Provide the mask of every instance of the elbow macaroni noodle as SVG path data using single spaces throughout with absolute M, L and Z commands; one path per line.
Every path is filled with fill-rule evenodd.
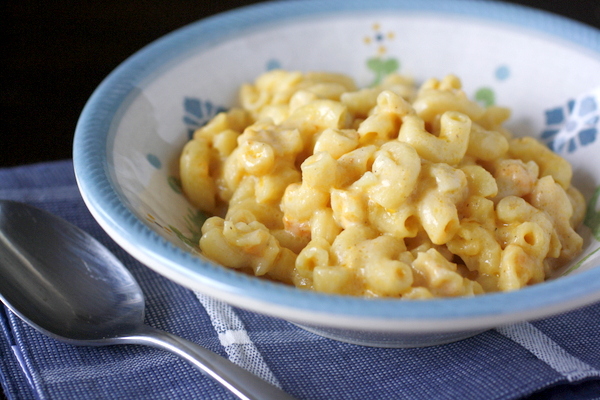
M 240 107 L 218 114 L 185 145 L 180 160 L 181 185 L 190 202 L 212 216 L 203 225 L 199 247 L 205 255 L 224 266 L 320 292 L 378 297 L 383 296 L 413 299 L 472 295 L 497 291 L 508 291 L 544 281 L 551 273 L 578 254 L 582 247 L 582 239 L 574 230 L 583 217 L 583 197 L 571 184 L 571 165 L 533 138 L 515 138 L 501 125 L 511 113 L 502 107 L 484 108 L 467 98 L 457 77 L 450 75 L 441 80 L 431 79 L 418 88 L 404 76 L 390 75 L 380 86 L 359 90 L 351 79 L 341 74 L 292 72 L 277 70 L 263 74 L 252 84 L 243 85 L 240 91 Z

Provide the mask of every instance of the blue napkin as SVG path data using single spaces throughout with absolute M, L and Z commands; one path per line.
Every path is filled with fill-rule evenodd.
M 0 198 L 26 202 L 48 210 L 72 222 L 92 234 L 128 266 L 143 288 L 147 301 L 147 323 L 198 343 L 230 359 L 300 399 L 552 399 L 600 399 L 600 303 L 540 321 L 519 324 L 486 332 L 466 340 L 441 346 L 416 349 L 387 349 L 356 346 L 319 337 L 284 321 L 241 310 L 186 289 L 160 276 L 136 261 L 115 244 L 95 222 L 85 207 L 77 189 L 70 160 L 12 168 L 0 169 Z M 234 399 L 232 395 L 177 357 L 162 351 L 143 346 L 75 347 L 47 338 L 23 323 L 3 306 L 0 310 L 0 377 L 6 398 L 14 399 Z

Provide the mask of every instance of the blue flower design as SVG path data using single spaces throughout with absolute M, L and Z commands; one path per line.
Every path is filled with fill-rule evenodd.
M 508 65 L 500 65 L 495 71 L 495 76 L 499 81 L 503 81 L 509 78 L 511 74 L 511 71 Z
M 268 59 L 266 66 L 266 70 L 269 71 L 282 68 L 281 62 L 279 60 L 275 59 L 270 59 L 269 61 Z
M 188 133 L 189 139 L 191 139 L 195 130 L 204 125 L 213 117 L 219 113 L 228 110 L 224 107 L 215 105 L 209 100 L 203 101 L 199 98 L 185 97 L 183 103 L 185 114 L 184 112 L 183 120 L 188 128 Z
M 587 95 L 577 100 L 570 100 L 566 105 L 550 109 L 545 112 L 546 127 L 540 136 L 548 145 L 552 150 L 558 153 L 565 152 L 573 153 L 579 146 L 586 146 L 592 143 L 597 139 L 600 126 L 600 109 L 597 98 L 591 95 Z
M 162 163 L 159 158 L 154 154 L 150 153 L 146 155 L 146 157 L 147 161 L 156 169 L 161 169 L 162 167 Z

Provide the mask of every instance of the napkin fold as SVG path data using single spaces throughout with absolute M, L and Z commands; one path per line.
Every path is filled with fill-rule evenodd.
M 132 258 L 107 236 L 90 215 L 81 198 L 75 182 L 71 160 L 0 169 L 0 198 L 26 202 L 61 216 L 90 233 L 106 246 L 131 270 L 145 293 L 147 305 L 146 323 L 191 340 L 231 360 L 300 399 L 524 399 L 600 399 L 600 303 L 539 321 L 522 323 L 489 331 L 462 341 L 441 346 L 412 349 L 369 348 L 326 339 L 307 332 L 287 322 L 236 308 L 184 288 L 158 275 Z M 3 306 L 0 310 L 0 377 L 6 398 L 14 399 L 235 399 L 232 395 L 182 360 L 166 352 L 143 346 L 74 347 L 46 337 L 23 323 Z

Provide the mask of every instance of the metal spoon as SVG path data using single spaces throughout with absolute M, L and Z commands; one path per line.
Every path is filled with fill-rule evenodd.
M 251 400 L 265 399 L 279 400 L 293 398 L 284 392 L 224 358 L 194 343 L 166 332 L 155 329 L 143 323 L 145 304 L 143 294 L 135 279 L 116 257 L 87 233 L 50 213 L 22 203 L 0 200 L 0 300 L 24 321 L 44 334 L 69 344 L 98 346 L 120 344 L 142 344 L 169 351 L 183 358 L 224 386 L 240 398 Z

